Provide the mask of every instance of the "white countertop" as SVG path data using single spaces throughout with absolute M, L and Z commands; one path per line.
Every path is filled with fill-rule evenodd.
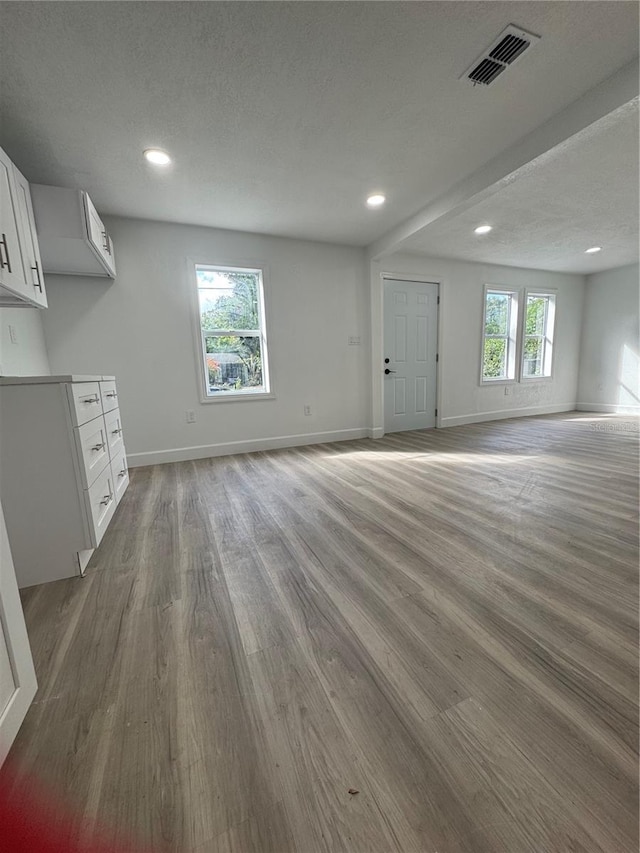
M 92 382 L 105 381 L 114 381 L 116 376 L 108 375 L 89 375 L 74 374 L 70 375 L 56 375 L 34 376 L 0 376 L 0 386 L 5 385 L 39 384 L 60 383 Z

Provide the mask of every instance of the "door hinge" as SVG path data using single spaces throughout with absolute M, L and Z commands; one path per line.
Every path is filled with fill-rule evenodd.
M 436 353 L 436 362 L 439 362 L 439 355 L 440 354 Z
M 438 412 L 437 407 L 435 410 L 435 415 L 437 418 Z
M 437 299 L 437 305 L 441 304 L 440 303 L 440 297 L 438 294 Z

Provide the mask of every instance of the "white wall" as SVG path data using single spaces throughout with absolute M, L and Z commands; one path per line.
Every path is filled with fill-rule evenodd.
M 372 406 L 373 434 L 380 435 L 383 429 L 382 406 L 383 384 L 381 368 L 384 356 L 382 349 L 382 274 L 416 275 L 441 283 L 439 355 L 439 426 L 445 426 L 508 417 L 574 409 L 577 397 L 578 368 L 584 285 L 583 276 L 465 262 L 395 253 L 371 264 L 372 346 L 373 367 Z M 509 396 L 505 395 L 505 385 L 487 386 L 479 383 L 483 302 L 483 288 L 486 283 L 506 285 L 515 289 L 526 287 L 552 288 L 557 290 L 553 379 L 509 385 Z
M 29 308 L 2 308 L 0 312 L 0 374 L 8 376 L 15 375 L 48 375 L 50 371 L 43 331 L 43 309 Z M 10 327 L 14 329 L 15 344 L 11 339 Z
M 578 401 L 578 407 L 582 410 L 613 412 L 640 412 L 640 385 L 639 266 L 636 264 L 591 275 L 587 279 L 581 350 Z
M 312 441 L 358 437 L 368 433 L 370 405 L 368 287 L 363 250 L 353 248 L 196 227 L 110 217 L 106 223 L 114 240 L 118 273 L 115 282 L 77 277 L 47 276 L 49 307 L 44 318 L 45 334 L 53 373 L 104 373 L 117 375 L 130 464 L 142 464 Z M 270 363 L 276 400 L 200 404 L 191 311 L 188 257 L 199 262 L 267 266 L 266 299 Z M 186 424 L 185 410 L 196 410 L 196 424 Z M 348 336 L 360 336 L 361 346 L 348 346 Z M 303 405 L 312 405 L 312 417 L 304 416 Z

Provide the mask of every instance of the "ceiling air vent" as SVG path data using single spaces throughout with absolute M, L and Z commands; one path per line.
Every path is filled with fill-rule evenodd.
M 468 80 L 475 85 L 479 84 L 488 85 L 494 81 L 506 68 L 512 66 L 540 37 L 525 31 L 514 25 L 509 25 L 463 74 L 460 79 Z

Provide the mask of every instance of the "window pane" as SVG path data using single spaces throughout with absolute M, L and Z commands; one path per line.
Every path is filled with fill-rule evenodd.
M 526 330 L 525 335 L 544 335 L 545 318 L 547 300 L 545 297 L 529 296 L 527 302 Z
M 487 338 L 484 342 L 483 378 L 506 378 L 506 365 L 507 343 L 506 339 Z
M 508 322 L 510 294 L 487 293 L 486 298 L 485 331 L 485 335 L 508 335 Z
M 255 330 L 259 329 L 258 300 L 258 273 L 224 272 L 198 269 L 199 298 L 200 302 L 201 324 L 204 330 L 226 329 Z
M 524 346 L 523 373 L 527 377 L 542 376 L 543 358 L 543 338 L 526 338 Z
M 205 338 L 206 361 L 208 384 L 208 394 L 212 395 L 221 392 L 237 391 L 247 389 L 256 391 L 263 390 L 263 380 L 261 338 L 256 336 L 207 336 Z

